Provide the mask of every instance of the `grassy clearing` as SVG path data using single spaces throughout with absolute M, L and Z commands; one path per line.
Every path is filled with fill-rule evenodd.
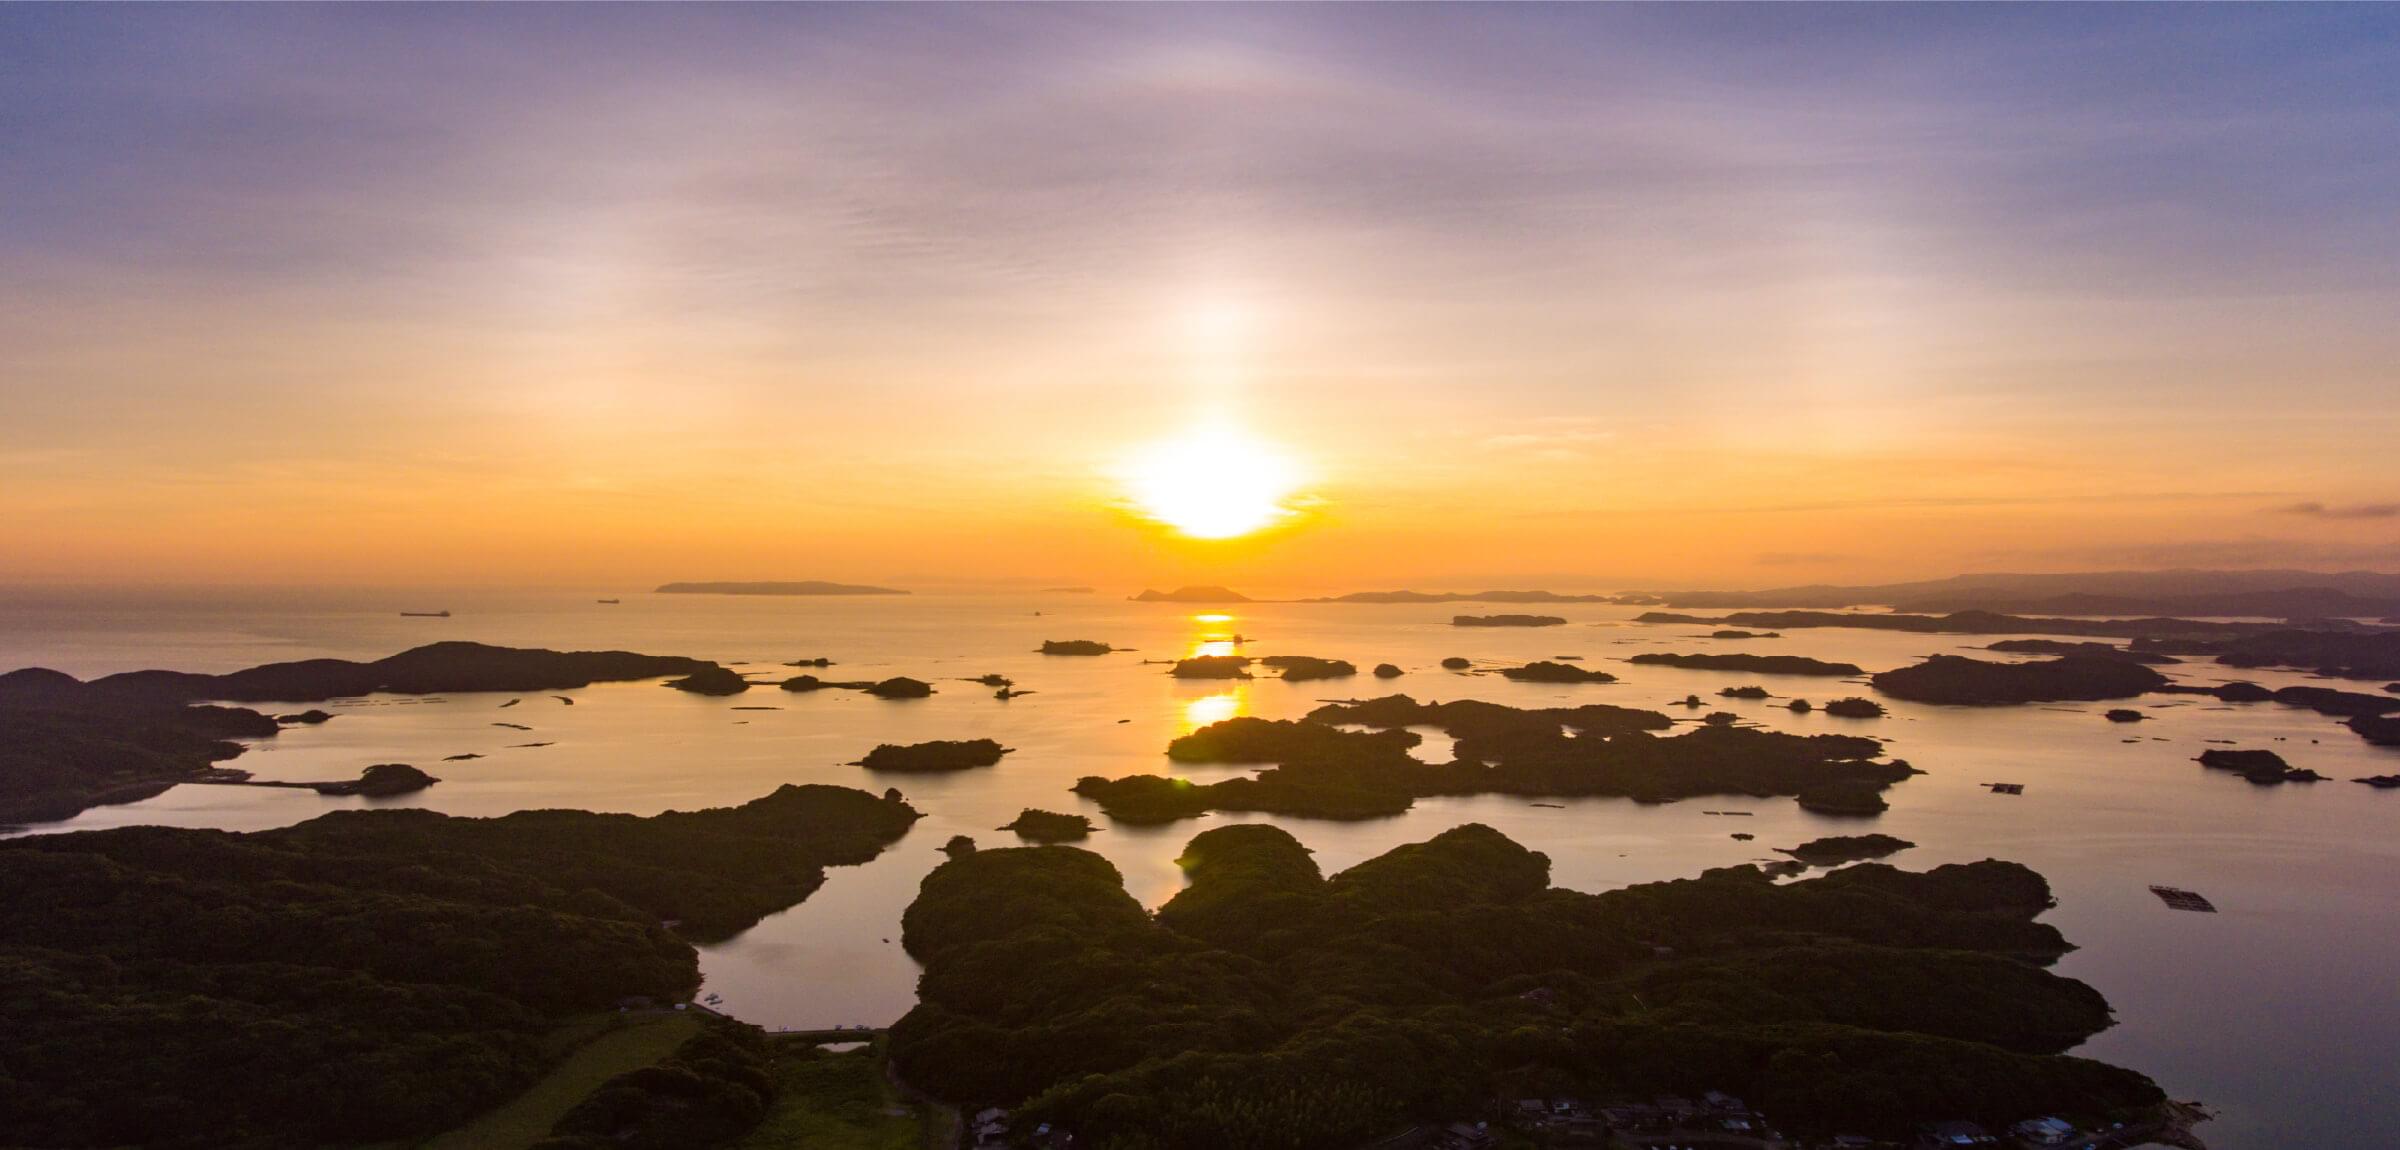
M 923 1107 L 904 1101 L 886 1077 L 879 1045 L 846 1052 L 818 1052 L 800 1043 L 780 1043 L 777 1067 L 780 1091 L 766 1119 L 730 1150 L 782 1150 L 803 1146 L 813 1150 L 921 1150 L 929 1144 L 928 1120 Z
M 557 1120 L 609 1078 L 661 1061 L 700 1029 L 699 1019 L 685 1013 L 636 1016 L 602 1015 L 570 1022 L 550 1038 L 565 1055 L 564 1060 L 523 1094 L 468 1124 L 419 1144 L 419 1150 L 522 1150 L 545 1138 Z

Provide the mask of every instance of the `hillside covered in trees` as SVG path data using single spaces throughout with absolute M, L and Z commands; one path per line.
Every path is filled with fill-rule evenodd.
M 893 1031 L 894 1060 L 910 1083 L 961 1105 L 1018 1107 L 1017 1120 L 1060 1122 L 1100 1148 L 1307 1147 L 1354 1144 L 1408 1123 L 1485 1114 L 1496 1098 L 1726 1090 L 1748 1099 L 1789 1130 L 1907 1134 L 1917 1122 L 1955 1117 L 2004 1122 L 2046 1112 L 2101 1116 L 2159 1103 L 2160 1091 L 2142 1074 L 2060 1053 L 2110 1024 L 2108 1005 L 2092 988 L 2043 969 L 2067 944 L 2036 916 L 2051 904 L 2046 881 L 2021 865 L 1991 861 L 1914 873 L 1872 863 L 1781 886 L 1751 866 L 1593 895 L 1548 886 L 1548 859 L 1481 825 L 1463 826 L 1325 878 L 1304 847 L 1280 828 L 1252 823 L 1199 834 L 1181 858 L 1192 882 L 1151 917 L 1101 856 L 1063 847 L 981 850 L 935 870 L 904 918 L 904 944 L 925 966 L 920 1003 Z
M 1323 705 L 1299 721 L 1238 717 L 1211 724 L 1173 741 L 1166 752 L 1176 762 L 1273 764 L 1255 775 L 1202 784 L 1155 775 L 1084 778 L 1073 788 L 1121 821 L 1152 824 L 1224 810 L 1344 819 L 1382 817 L 1406 811 L 1418 797 L 1494 793 L 1536 796 L 1614 796 L 1654 803 L 1702 795 L 1794 796 L 1807 804 L 1826 794 L 1864 794 L 1881 810 L 1880 791 L 1918 772 L 1903 761 L 1878 761 L 1883 745 L 1871 738 L 1834 734 L 1805 736 L 1756 728 L 1710 725 L 1671 738 L 1653 735 L 1673 724 L 1660 712 L 1604 705 L 1526 709 L 1470 700 L 1427 704 L 1396 694 L 1371 700 Z M 1428 765 L 1411 755 L 1421 736 L 1398 727 L 1439 726 L 1456 738 L 1452 762 Z
M 628 997 L 679 1002 L 698 985 L 696 941 L 726 937 L 814 892 L 826 866 L 863 863 L 905 833 L 919 815 L 902 801 L 845 788 L 788 786 L 742 806 L 642 817 L 551 809 L 480 820 L 402 809 L 340 811 L 285 829 L 246 834 L 143 826 L 0 842 L 0 1045 L 0 1125 L 12 1143 L 56 1147 L 345 1145 L 420 1135 L 446 1128 L 517 1091 L 544 1069 L 537 1037 L 564 1015 L 611 1008 Z
M 254 702 L 313 702 L 380 692 L 419 694 L 443 692 L 565 690 L 600 682 L 642 679 L 716 668 L 704 660 L 616 651 L 564 652 L 453 641 L 429 644 L 373 661 L 314 659 L 261 665 L 221 676 L 147 669 L 83 681 L 54 670 L 30 667 L 0 675 L 0 824 L 66 819 L 91 806 L 137 801 L 204 774 L 217 762 L 242 754 L 240 739 L 273 736 L 281 724 L 271 716 L 245 708 L 194 704 L 203 700 Z M 324 721 L 322 711 L 308 717 L 287 716 L 287 721 Z

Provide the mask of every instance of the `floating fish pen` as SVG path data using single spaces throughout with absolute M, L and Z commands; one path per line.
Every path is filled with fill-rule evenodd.
M 2217 909 L 2207 898 L 2195 892 L 2169 886 L 2153 885 L 2148 889 L 2170 908 L 2178 910 L 2207 913 L 2216 913 Z

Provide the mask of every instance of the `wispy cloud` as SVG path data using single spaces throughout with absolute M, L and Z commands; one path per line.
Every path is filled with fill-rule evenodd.
M 1547 425 L 1533 430 L 1498 433 L 1484 437 L 1480 446 L 1492 451 L 1550 461 L 1570 461 L 1583 458 L 1591 448 L 1614 441 L 1618 437 L 1615 431 L 1590 425 L 1588 421 L 1577 419 L 1555 419 L 1542 421 Z
M 2387 502 L 2344 505 L 2331 505 L 2316 501 L 2305 501 L 2273 508 L 2275 513 L 2327 519 L 2387 519 L 2400 518 L 2400 503 Z

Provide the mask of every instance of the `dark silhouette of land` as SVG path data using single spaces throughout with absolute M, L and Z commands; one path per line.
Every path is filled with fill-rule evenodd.
M 1739 671 L 1767 674 L 1819 676 L 1849 676 L 1863 674 L 1863 669 L 1854 664 L 1819 660 L 1802 656 L 1735 653 L 1674 654 L 1670 653 L 1644 653 L 1629 657 L 1628 662 L 1636 664 L 1673 666 L 1685 669 Z
M 787 678 L 778 684 L 782 690 L 798 693 L 829 689 L 857 690 L 885 699 L 924 698 L 936 692 L 930 683 L 904 676 L 877 681 L 862 680 L 840 681 L 825 680 L 813 675 L 803 674 Z
M 1254 662 L 1249 657 L 1234 655 L 1217 655 L 1213 656 L 1198 656 L 1177 660 L 1168 672 L 1172 677 L 1197 679 L 1247 679 L 1252 677 L 1247 668 Z
M 1027 841 L 1045 844 L 1079 841 L 1089 837 L 1093 830 L 1090 818 L 1079 814 L 1064 814 L 1026 807 L 1014 821 L 997 829 L 1013 832 Z
M 345 810 L 284 829 L 252 833 L 143 827 L 0 841 L 0 888 L 43 896 L 0 900 L 0 982 L 5 984 L 10 1048 L 41 1056 L 10 1060 L 0 1116 L 9 1143 L 46 1146 L 317 1146 L 416 1142 L 518 1093 L 551 1064 L 542 1037 L 572 1016 L 687 1000 L 700 982 L 694 941 L 723 939 L 805 898 L 823 882 L 824 867 L 867 862 L 919 817 L 907 804 L 844 788 L 788 786 L 742 806 L 644 817 L 549 809 L 478 820 L 409 809 Z
M 1540 590 L 1496 590 L 1472 592 L 1423 592 L 1408 590 L 1354 592 L 1332 597 L 1297 600 L 1301 602 L 1379 604 L 1428 604 L 1458 602 L 1479 602 L 1525 604 L 1546 603 L 1614 603 L 1628 601 L 1626 597 L 1612 594 L 1563 594 Z
M 1253 601 L 1248 597 L 1223 586 L 1196 585 L 1179 587 L 1172 591 L 1163 592 L 1153 589 L 1146 589 L 1132 597 L 1132 601 L 1201 604 L 1245 603 Z
M 1633 621 L 1654 624 L 1717 625 L 1791 630 L 1829 627 L 1934 634 L 2032 634 L 2204 641 L 2215 637 L 2253 634 L 2284 627 L 2280 624 L 2227 622 L 2170 618 L 2086 619 L 2018 616 L 1985 611 L 1964 611 L 1943 615 L 1795 610 L 1791 611 L 1737 611 L 1717 617 L 1670 612 L 1645 612 Z
M 621 652 L 566 652 L 498 647 L 468 642 L 442 642 L 368 662 L 322 659 L 270 664 L 218 676 L 155 670 L 111 675 L 85 682 L 56 671 L 31 668 L 0 675 L 0 823 L 65 819 L 94 805 L 139 801 L 196 778 L 244 751 L 237 739 L 271 738 L 282 726 L 280 720 L 250 709 L 194 703 L 200 699 L 254 702 L 311 702 L 376 693 L 537 692 L 584 687 L 594 682 L 643 679 L 723 670 L 704 660 Z M 314 723 L 325 712 L 313 711 L 286 716 L 295 723 Z
M 1580 667 L 1569 663 L 1545 660 L 1502 669 L 1498 672 L 1507 679 L 1529 682 L 1570 684 L 1575 683 L 1588 683 L 1603 684 L 1617 682 L 1617 677 L 1605 671 Z
M 1870 679 L 1876 689 L 1894 697 L 1927 703 L 1993 705 L 2067 701 L 2093 701 L 2133 697 L 2168 686 L 2168 678 L 2153 669 L 2115 657 L 2070 656 L 2052 660 L 2021 663 L 1991 662 L 1938 654 L 1917 665 L 1878 673 Z
M 1709 725 L 1670 739 L 1650 734 L 1674 726 L 1666 714 L 1605 705 L 1527 710 L 1471 700 L 1427 705 L 1399 694 L 1365 702 L 1326 704 L 1299 722 L 1240 717 L 1211 724 L 1169 743 L 1167 755 L 1176 762 L 1273 764 L 1254 775 L 1205 784 L 1153 775 L 1083 778 L 1073 788 L 1116 819 L 1133 823 L 1167 822 L 1221 809 L 1336 819 L 1380 818 L 1407 810 L 1417 797 L 1493 793 L 1544 797 L 1611 796 L 1656 803 L 1707 794 L 1790 795 L 1807 805 L 1861 814 L 1884 788 L 1918 773 L 1903 761 L 1879 762 L 1884 748 L 1873 739 L 1833 734 L 1803 736 L 1755 728 Z M 1424 764 L 1409 753 L 1422 739 L 1407 726 L 1441 727 L 1456 739 L 1450 764 Z
M 2236 773 L 2250 783 L 2258 785 L 2275 785 L 2287 782 L 2307 782 L 2326 781 L 2326 777 L 2312 770 L 2293 767 L 2274 751 L 2261 749 L 2241 750 L 2212 748 L 2202 752 L 2196 761 L 2206 768 Z
M 2018 639 L 1997 641 L 1987 645 L 1985 649 L 2001 653 L 2114 658 L 2155 666 L 2180 664 L 2180 659 L 2153 651 L 2137 650 L 2099 642 L 2044 639 Z
M 408 764 L 388 763 L 371 765 L 363 770 L 357 779 L 313 782 L 254 780 L 245 770 L 221 769 L 191 781 L 197 783 L 307 789 L 330 796 L 392 797 L 425 789 L 440 780 Z
M 1110 654 L 1116 649 L 1106 643 L 1089 640 L 1044 640 L 1038 652 L 1045 655 L 1066 656 L 1096 656 Z
M 1832 836 L 1815 839 L 1794 848 L 1776 850 L 1812 866 L 1831 867 L 1853 862 L 1881 858 L 1917 846 L 1913 842 L 1886 834 L 1872 833 L 1858 836 Z
M 779 596 L 820 596 L 905 595 L 911 593 L 905 590 L 869 585 L 858 585 L 819 581 L 733 581 L 729 582 L 671 582 L 657 587 L 654 593 Z
M 1457 615 L 1452 618 L 1451 624 L 1456 627 L 1546 627 L 1563 625 L 1568 621 L 1562 617 L 1543 615 L 1517 614 L 1478 615 Z
M 1663 605 L 1681 608 L 1829 608 L 1885 605 L 1901 611 L 1940 613 L 1974 610 L 2017 613 L 2258 616 L 2271 617 L 2369 617 L 2400 614 L 2400 575 L 2361 571 L 2324 573 L 2295 570 L 2220 571 L 2183 569 L 2175 570 L 2041 574 L 1967 574 L 1938 580 L 1872 585 L 1811 585 L 1752 591 L 1666 591 L 1649 593 Z
M 2098 991 L 2045 969 L 2068 945 L 2040 916 L 2052 903 L 2044 878 L 2021 865 L 1990 860 L 1911 873 L 1871 862 L 1780 886 L 1750 865 L 1593 895 L 1549 886 L 1550 859 L 1472 823 L 1325 877 L 1296 838 L 1274 825 L 1229 825 L 1194 836 L 1179 859 L 1190 882 L 1152 916 L 1127 892 L 1115 867 L 1075 847 L 989 849 L 954 857 L 931 873 L 904 918 L 903 945 L 925 968 L 920 1004 L 891 1030 L 893 1063 L 909 1082 L 963 1108 L 1010 1107 L 1017 1128 L 1046 1123 L 1086 1145 L 1355 1146 L 1412 1123 L 1481 1116 L 1499 1098 L 1726 1091 L 1754 1103 L 1790 1132 L 1911 1138 L 1921 1122 L 1966 1116 L 1994 1125 L 2061 1111 L 2139 1121 L 2164 1095 L 2142 1074 L 2063 1053 L 2112 1023 Z
M 665 686 L 690 693 L 713 696 L 728 696 L 745 692 L 754 684 L 741 674 L 721 666 L 711 665 L 686 676 L 669 680 Z
M 1356 666 L 1348 661 L 1296 655 L 1276 655 L 1259 658 L 1258 664 L 1281 671 L 1281 679 L 1289 681 L 1302 681 L 1353 676 L 1358 672 Z
M 957 741 L 939 740 L 907 745 L 880 744 L 855 764 L 874 771 L 893 772 L 949 772 L 997 765 L 1010 750 L 990 738 Z

